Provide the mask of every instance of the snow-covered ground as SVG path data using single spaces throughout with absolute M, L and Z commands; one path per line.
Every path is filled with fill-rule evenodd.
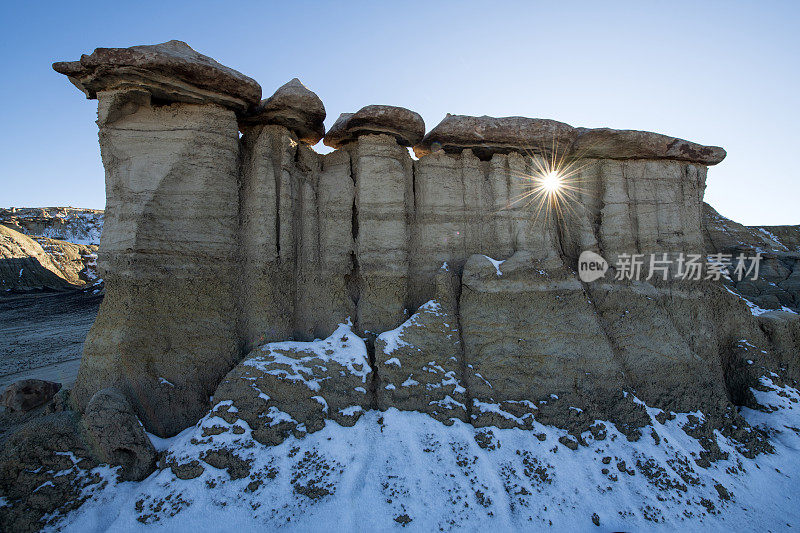
M 206 471 L 194 479 L 180 480 L 167 467 L 139 483 L 115 481 L 114 470 L 104 467 L 95 470 L 108 481 L 87 489 L 88 502 L 56 524 L 66 531 L 235 531 L 239 533 L 280 529 L 290 531 L 360 531 L 398 529 L 425 531 L 457 529 L 506 531 L 545 529 L 559 531 L 600 530 L 777 531 L 800 527 L 800 392 L 775 385 L 769 376 L 761 378 L 766 391 L 753 391 L 768 412 L 743 409 L 747 421 L 770 431 L 775 452 L 749 459 L 738 452 L 734 443 L 717 433 L 718 444 L 730 456 L 703 469 L 694 463 L 702 447 L 680 428 L 697 423 L 700 413 L 680 414 L 662 424 L 655 419 L 658 410 L 648 409 L 653 424 L 638 441 L 630 442 L 609 423 L 607 437 L 600 441 L 585 433 L 587 444 L 572 451 L 557 442 L 565 431 L 537 424 L 534 430 L 476 428 L 458 421 L 449 427 L 425 415 L 416 412 L 370 411 L 349 429 L 329 421 L 323 430 L 300 439 L 292 438 L 272 448 L 252 440 L 250 428 L 240 419 L 233 424 L 211 415 L 172 439 L 154 439 L 156 446 L 177 462 L 199 461 Z M 239 479 L 202 461 L 215 451 L 230 450 L 249 463 L 249 474 Z

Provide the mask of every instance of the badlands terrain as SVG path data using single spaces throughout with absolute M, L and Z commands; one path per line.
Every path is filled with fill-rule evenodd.
M 43 376 L 67 360 L 41 344 L 40 356 L 24 350 L 26 310 L 53 316 L 36 301 L 81 319 L 47 318 L 43 330 L 64 324 L 65 339 L 82 336 L 97 298 L 103 300 L 85 340 L 75 382 L 17 381 L 5 392 L 0 453 L 0 527 L 6 530 L 116 531 L 434 529 L 675 530 L 786 529 L 800 527 L 800 392 L 800 227 L 742 227 L 703 203 L 706 181 L 726 155 L 725 149 L 645 131 L 574 127 L 551 119 L 449 115 L 429 131 L 418 113 L 397 106 L 371 105 L 341 115 L 327 132 L 323 101 L 295 77 L 264 100 L 260 84 L 177 41 L 127 48 L 104 48 L 52 66 L 88 98 L 98 100 L 99 140 L 107 187 L 105 213 L 69 209 L 9 210 L 2 231 L 2 280 L 10 325 L 8 368 L 43 364 Z M 625 277 L 624 260 L 635 255 L 663 258 L 663 277 Z M 578 273 L 585 251 L 609 262 L 602 276 L 588 280 Z M 736 256 L 760 259 L 758 273 L 736 275 Z M 697 257 L 707 275 L 679 276 L 685 257 Z M 311 147 L 321 140 L 334 151 L 322 155 Z

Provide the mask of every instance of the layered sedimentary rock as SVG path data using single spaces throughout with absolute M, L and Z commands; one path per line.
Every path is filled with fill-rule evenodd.
M 101 154 L 106 169 L 107 205 L 99 264 L 110 298 L 106 299 L 85 344 L 85 355 L 73 396 L 82 409 L 96 392 L 113 385 L 125 393 L 147 428 L 160 434 L 173 434 L 201 415 L 219 380 L 239 357 L 236 267 L 238 260 L 238 126 L 235 111 L 259 100 L 260 87 L 253 81 L 197 53 L 184 44 L 174 41 L 160 45 L 127 49 L 99 49 L 76 64 L 55 64 L 55 70 L 64 71 L 98 101 Z
M 725 150 L 648 132 L 579 128 L 545 119 L 449 116 L 423 138 L 424 124 L 416 112 L 389 106 L 369 106 L 340 118 L 324 138 L 336 151 L 321 156 L 306 145 L 319 139 L 324 109 L 319 99 L 294 79 L 260 104 L 249 80 L 170 44 L 129 52 L 98 52 L 76 64 L 55 66 L 99 99 L 100 144 L 107 172 L 108 210 L 100 257 L 109 292 L 87 343 L 75 396 L 81 408 L 95 392 L 112 385 L 124 392 L 149 431 L 169 436 L 200 417 L 213 393 L 220 418 L 246 421 L 258 439 L 269 444 L 318 428 L 326 418 L 350 424 L 364 408 L 419 410 L 447 423 L 454 417 L 478 425 L 530 427 L 534 418 L 581 431 L 601 417 L 629 428 L 631 437 L 648 418 L 632 395 L 665 410 L 705 409 L 722 421 L 733 406 L 746 404 L 753 375 L 746 368 L 742 337 L 763 352 L 763 367 L 795 367 L 797 315 L 753 317 L 748 304 L 716 281 L 630 280 L 618 275 L 618 260 L 628 254 L 706 254 L 702 202 L 707 166 L 723 160 Z M 612 265 L 605 278 L 583 283 L 575 272 L 581 251 L 600 253 Z M 364 344 L 358 369 L 336 358 L 353 342 Z M 560 195 L 542 193 L 541 179 L 554 172 L 566 185 Z M 210 69 L 210 81 L 197 78 Z M 413 144 L 418 161 L 407 153 Z

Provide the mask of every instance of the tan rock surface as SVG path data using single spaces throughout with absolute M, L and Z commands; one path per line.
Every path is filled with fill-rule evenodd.
M 49 289 L 47 290 L 66 290 L 81 288 L 87 282 L 79 276 L 85 265 L 81 251 L 91 253 L 87 247 L 43 238 L 45 246 L 63 254 L 50 254 L 34 239 L 0 224 L 0 292 Z
M 238 130 L 235 113 L 220 106 L 177 103 L 166 106 L 150 106 L 149 96 L 122 92 L 99 92 L 100 151 L 106 168 L 107 206 L 98 264 L 108 292 L 84 346 L 84 355 L 73 395 L 83 409 L 95 392 L 113 385 L 125 393 L 148 431 L 164 436 L 174 434 L 201 416 L 217 383 L 238 359 L 236 265 L 238 261 Z M 138 105 L 127 108 L 128 97 Z M 131 114 L 121 114 L 113 110 L 129 110 Z

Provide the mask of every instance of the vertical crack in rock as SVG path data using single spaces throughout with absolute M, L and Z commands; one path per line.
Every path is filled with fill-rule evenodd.
M 468 374 L 466 358 L 466 347 L 465 347 L 460 308 L 461 294 L 463 290 L 463 271 L 454 272 L 456 279 L 456 283 L 454 283 L 454 311 L 458 333 L 459 351 L 459 361 L 458 361 L 460 373 L 459 378 L 461 384 L 465 390 L 464 396 L 465 412 L 465 423 L 471 423 L 473 406 L 470 380 L 468 380 Z
M 245 159 L 249 152 L 246 142 L 247 137 L 240 132 L 238 144 L 237 169 L 237 218 L 236 247 L 237 263 L 245 266 L 249 259 L 245 244 L 244 225 L 245 218 L 244 205 L 245 191 Z M 245 276 L 239 276 L 236 282 L 236 289 L 239 296 L 235 309 L 236 313 L 236 333 L 239 358 L 243 357 L 248 349 L 246 315 L 243 296 L 247 289 Z
M 503 157 L 503 172 L 505 176 L 506 185 L 505 189 L 506 195 L 505 210 L 510 210 L 512 201 L 511 192 L 513 189 L 513 185 L 511 179 L 511 169 L 508 157 Z M 518 241 L 516 233 L 514 230 L 514 223 L 511 216 L 507 214 L 506 218 L 508 225 L 509 239 L 512 249 L 511 248 L 512 253 L 518 251 Z
M 354 305 L 354 315 L 352 318 L 354 330 L 359 330 L 358 317 L 358 306 L 360 298 L 361 283 L 360 274 L 360 269 L 357 251 L 359 227 L 357 197 L 358 192 L 354 167 L 352 153 L 348 152 L 349 174 L 354 186 L 354 192 L 351 213 L 351 240 L 350 263 L 350 271 L 345 277 L 346 284 L 349 296 Z
M 273 170 L 275 183 L 275 235 L 276 257 L 279 265 L 281 262 L 281 218 L 280 214 L 281 212 L 280 208 L 281 196 L 281 187 L 280 170 L 277 171 Z
M 637 209 L 637 204 L 632 195 L 631 189 L 635 190 L 635 185 L 630 184 L 627 161 L 623 161 L 620 166 L 620 175 L 626 199 L 626 206 L 632 234 L 635 244 L 636 252 L 643 252 L 640 241 L 639 220 L 639 213 Z

